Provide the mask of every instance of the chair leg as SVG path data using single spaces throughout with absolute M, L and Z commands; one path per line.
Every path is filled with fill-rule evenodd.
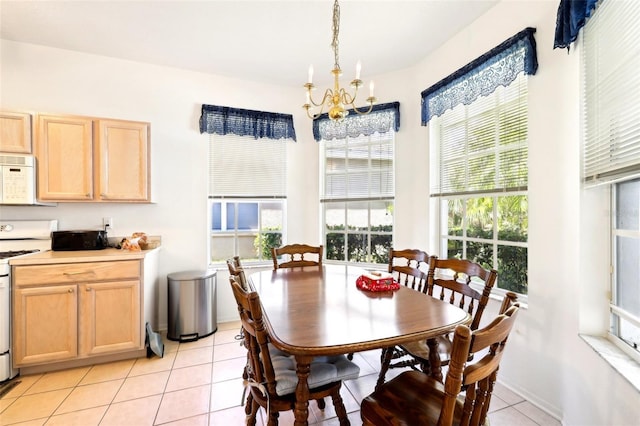
M 256 419 L 258 411 L 260 407 L 257 401 L 254 400 L 251 395 L 249 395 L 245 409 L 246 417 L 246 426 L 256 426 Z
M 422 360 L 419 362 L 420 368 L 420 370 L 427 375 L 431 376 L 431 367 L 429 362 L 427 361 Z
M 338 418 L 340 426 L 350 426 L 350 423 L 343 400 L 340 394 L 339 388 L 337 391 L 331 394 L 332 399 L 335 411 Z
M 267 426 L 278 426 L 278 422 L 279 414 L 277 411 L 271 410 L 269 416 L 267 424 Z
M 497 377 L 498 367 L 489 377 L 488 380 L 488 395 L 485 403 L 482 409 L 480 420 L 481 424 L 483 424 L 486 422 L 487 414 L 491 402 L 491 398 Z
M 381 365 L 379 374 L 378 379 L 376 383 L 375 389 L 377 390 L 385 381 L 385 377 L 390 365 L 393 355 L 394 347 L 388 347 L 382 349 L 381 358 Z
M 326 403 L 324 399 L 322 397 L 321 399 L 317 399 L 316 401 L 319 409 L 324 410 L 326 406 Z

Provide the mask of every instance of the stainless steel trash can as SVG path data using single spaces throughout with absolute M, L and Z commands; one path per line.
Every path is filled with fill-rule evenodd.
M 210 335 L 217 330 L 216 307 L 216 271 L 212 270 L 198 271 L 186 271 L 167 274 L 168 290 L 168 330 L 167 335 L 168 339 L 182 342 L 193 341 Z

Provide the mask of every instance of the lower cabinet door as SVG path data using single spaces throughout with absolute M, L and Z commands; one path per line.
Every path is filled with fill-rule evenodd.
M 140 280 L 135 280 L 79 284 L 80 302 L 80 334 L 81 356 L 89 356 L 135 349 L 143 349 L 142 324 L 140 309 Z
M 78 354 L 77 338 L 78 334 L 77 319 L 77 285 L 61 285 L 26 288 L 16 288 L 13 305 L 14 310 L 13 333 L 14 363 L 16 367 L 39 364 L 46 362 L 66 360 L 76 358 Z

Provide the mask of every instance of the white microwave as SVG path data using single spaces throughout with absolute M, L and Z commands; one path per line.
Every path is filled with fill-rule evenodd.
M 35 160 L 34 155 L 29 155 L 0 153 L 0 204 L 13 205 L 31 205 L 36 204 L 35 179 L 36 175 Z

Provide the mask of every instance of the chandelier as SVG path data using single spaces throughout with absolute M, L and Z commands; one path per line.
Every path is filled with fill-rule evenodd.
M 331 72 L 334 78 L 334 89 L 328 88 L 325 92 L 321 102 L 317 103 L 312 98 L 312 90 L 316 89 L 312 82 L 313 74 L 313 66 L 309 68 L 308 82 L 304 86 L 306 89 L 306 102 L 303 106 L 310 119 L 317 119 L 326 109 L 328 116 L 331 120 L 343 120 L 349 113 L 345 108 L 349 106 L 358 114 L 368 114 L 372 109 L 376 99 L 373 95 L 374 84 L 371 80 L 370 87 L 370 94 L 366 101 L 369 105 L 368 109 L 364 110 L 359 110 L 355 105 L 358 90 L 363 84 L 360 75 L 361 65 L 359 60 L 356 66 L 356 72 L 355 79 L 351 81 L 350 85 L 353 89 L 353 94 L 348 93 L 345 89 L 340 87 L 339 78 L 342 74 L 339 62 L 339 44 L 338 39 L 340 19 L 340 11 L 338 0 L 335 0 L 333 10 L 333 20 L 332 27 L 333 37 L 331 45 L 334 53 L 334 67 Z M 313 107 L 320 107 L 320 111 L 314 114 L 309 110 Z

